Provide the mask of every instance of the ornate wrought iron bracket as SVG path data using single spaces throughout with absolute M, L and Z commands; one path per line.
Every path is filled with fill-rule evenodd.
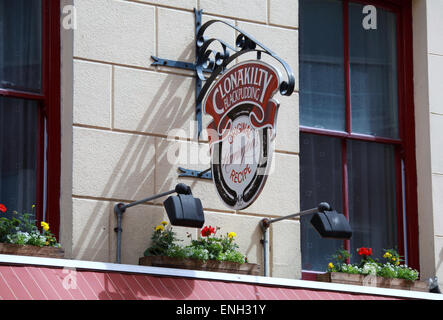
M 152 65 L 172 67 L 196 71 L 196 103 L 195 116 L 198 126 L 197 130 L 199 139 L 202 131 L 202 104 L 204 97 L 211 86 L 218 76 L 224 72 L 229 64 L 240 56 L 249 53 L 255 53 L 258 60 L 261 59 L 263 55 L 267 55 L 276 60 L 285 71 L 286 75 L 286 80 L 281 81 L 279 90 L 282 95 L 290 96 L 293 93 L 295 85 L 295 78 L 291 67 L 282 59 L 273 52 L 250 35 L 235 26 L 220 20 L 210 20 L 202 25 L 202 10 L 194 9 L 195 16 L 196 58 L 196 63 L 169 60 L 152 56 L 153 61 Z M 231 45 L 227 42 L 223 40 L 215 38 L 210 38 L 205 35 L 206 30 L 211 26 L 216 24 L 223 24 L 235 30 L 238 35 L 235 40 L 235 44 Z M 205 173 L 199 176 L 199 172 L 191 170 L 183 169 L 184 170 L 181 176 L 192 176 L 201 178 L 207 175 L 206 171 L 210 173 L 210 169 L 204 171 Z
M 194 63 L 177 61 L 165 59 L 163 59 L 153 56 L 150 57 L 155 61 L 150 65 L 164 66 L 178 68 L 190 70 L 196 71 L 196 66 Z
M 205 95 L 211 85 L 216 79 L 218 75 L 222 74 L 228 65 L 237 58 L 242 55 L 248 53 L 255 52 L 259 60 L 264 54 L 273 58 L 282 66 L 286 73 L 287 79 L 281 82 L 280 87 L 280 94 L 290 96 L 294 90 L 295 78 L 292 69 L 287 63 L 273 52 L 250 35 L 235 26 L 220 20 L 211 20 L 202 25 L 202 10 L 194 9 L 195 17 L 196 53 L 196 62 L 194 63 L 164 59 L 152 56 L 153 61 L 152 65 L 165 66 L 191 70 L 196 72 L 196 119 L 198 123 L 198 138 L 202 131 L 202 102 Z M 235 30 L 238 35 L 233 46 L 223 40 L 215 38 L 208 38 L 205 34 L 206 30 L 212 25 L 217 23 L 225 25 Z
M 206 179 L 212 180 L 212 175 L 211 168 L 209 168 L 203 171 L 192 170 L 179 167 L 180 172 L 179 177 L 193 177 L 197 178 Z

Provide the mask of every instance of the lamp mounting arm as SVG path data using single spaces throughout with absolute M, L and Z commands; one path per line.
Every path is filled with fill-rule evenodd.
M 169 195 L 175 193 L 184 195 L 188 195 L 192 196 L 191 188 L 187 184 L 180 183 L 176 185 L 175 189 L 169 191 L 154 195 L 144 199 L 132 202 L 128 204 L 121 203 L 117 203 L 114 207 L 114 212 L 117 217 L 117 227 L 113 229 L 117 234 L 117 255 L 116 259 L 117 263 L 121 263 L 121 245 L 122 223 L 123 214 L 126 210 L 126 209 L 155 199 Z
M 321 202 L 316 208 L 313 208 L 296 213 L 285 216 L 272 219 L 264 218 L 261 220 L 260 225 L 261 227 L 263 232 L 268 228 L 269 228 L 272 223 L 286 219 L 302 216 L 319 212 L 329 211 L 333 209 L 331 207 L 328 203 L 324 202 Z

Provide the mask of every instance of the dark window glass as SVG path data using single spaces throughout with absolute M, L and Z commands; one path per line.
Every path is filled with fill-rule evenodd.
M 394 148 L 392 145 L 359 141 L 348 141 L 347 149 L 348 153 L 349 191 L 349 219 L 353 232 L 351 243 L 351 252 L 356 261 L 359 261 L 356 251 L 358 247 L 372 247 L 373 251 L 380 253 L 385 249 L 393 248 L 397 246 L 397 224 L 395 158 Z
M 300 138 L 300 174 L 301 210 L 317 207 L 320 202 L 328 202 L 337 212 L 342 212 L 342 168 L 341 143 L 340 139 L 322 136 L 301 133 Z M 301 216 L 302 270 L 319 270 L 324 271 L 330 260 L 330 256 L 339 248 L 343 246 L 343 241 L 339 240 L 325 239 L 321 238 L 316 231 L 310 224 L 311 215 Z
M 345 130 L 344 63 L 343 18 L 342 1 L 333 0 L 300 0 L 300 43 L 300 124 L 305 126 L 343 131 Z
M 0 0 L 0 88 L 24 91 L 30 91 L 37 92 L 41 91 L 42 58 L 41 33 L 42 26 L 41 11 L 41 0 Z
M 0 97 L 0 199 L 0 203 L 4 204 L 7 208 L 9 213 L 15 210 L 20 213 L 25 212 L 30 212 L 36 200 L 36 168 L 38 133 L 38 107 L 37 102 L 29 100 Z
M 396 32 L 396 14 L 377 8 L 376 11 L 376 23 L 371 24 L 377 29 L 370 29 L 366 30 L 363 26 L 363 18 L 368 14 L 363 14 L 363 4 L 349 3 L 349 32 L 350 38 L 349 42 L 350 66 L 352 131 L 357 133 L 394 138 L 398 138 L 398 110 Z

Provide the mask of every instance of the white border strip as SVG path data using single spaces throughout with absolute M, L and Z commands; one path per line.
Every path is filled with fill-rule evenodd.
M 153 275 L 204 279 L 237 282 L 242 282 L 265 285 L 292 287 L 321 290 L 325 290 L 354 293 L 388 296 L 403 298 L 434 300 L 443 300 L 443 294 L 438 294 L 415 291 L 393 289 L 332 283 L 302 280 L 235 274 L 192 270 L 122 264 L 77 260 L 24 256 L 0 254 L 0 264 L 14 264 L 37 265 L 41 266 L 70 268 L 116 272 L 136 273 Z

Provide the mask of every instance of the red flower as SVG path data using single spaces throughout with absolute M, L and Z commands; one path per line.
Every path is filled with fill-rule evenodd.
M 210 226 L 206 226 L 201 230 L 201 234 L 203 237 L 207 237 L 210 236 L 210 235 L 215 233 L 215 228 L 214 228 Z
M 358 254 L 362 256 L 368 256 L 372 255 L 372 248 L 366 248 L 362 247 L 358 250 Z
M 8 210 L 7 209 L 3 204 L 0 204 L 0 211 L 4 213 Z

